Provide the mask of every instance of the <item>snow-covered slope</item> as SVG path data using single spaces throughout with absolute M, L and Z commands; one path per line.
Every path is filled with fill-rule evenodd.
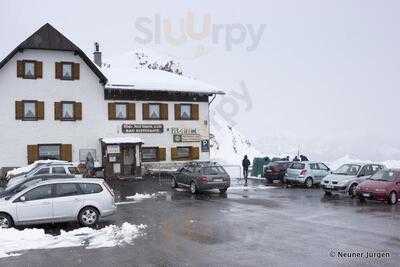
M 257 150 L 250 140 L 244 136 L 238 131 L 233 127 L 229 125 L 224 121 L 218 121 L 218 124 L 211 124 L 211 133 L 210 142 L 211 154 L 211 158 L 226 165 L 240 165 L 244 155 L 247 155 L 251 162 L 254 157 L 260 157 L 264 154 Z

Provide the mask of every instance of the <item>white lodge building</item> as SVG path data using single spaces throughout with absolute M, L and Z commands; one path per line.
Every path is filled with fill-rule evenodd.
M 1 131 L 0 150 L 0 168 L 23 166 L 39 159 L 58 159 L 76 162 L 84 162 L 89 152 L 106 169 L 106 176 L 116 177 L 141 175 L 142 168 L 146 166 L 181 163 L 185 161 L 196 160 L 206 161 L 210 159 L 209 140 L 209 107 L 212 96 L 224 93 L 201 82 L 163 71 L 158 71 L 127 69 L 101 69 L 101 55 L 97 46 L 94 55 L 94 62 L 79 48 L 49 24 L 46 24 L 12 51 L 9 55 L 0 62 L 0 127 Z

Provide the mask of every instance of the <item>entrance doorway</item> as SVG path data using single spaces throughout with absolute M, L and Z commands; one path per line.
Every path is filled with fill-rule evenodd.
M 133 176 L 135 175 L 136 165 L 135 150 L 135 146 L 121 145 L 122 163 L 122 165 L 121 172 L 123 176 Z

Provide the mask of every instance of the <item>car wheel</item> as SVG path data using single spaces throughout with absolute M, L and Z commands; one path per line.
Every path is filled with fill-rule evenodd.
M 14 224 L 12 219 L 9 215 L 4 213 L 0 213 L 0 228 L 9 228 L 13 227 Z
M 349 189 L 348 192 L 349 196 L 352 198 L 356 197 L 355 196 L 355 190 L 357 186 L 357 184 L 352 184 Z
M 173 188 L 177 188 L 178 186 L 177 182 L 176 181 L 175 177 L 172 177 L 171 186 Z
M 219 190 L 221 194 L 225 194 L 227 191 L 227 189 L 225 188 L 223 189 L 219 189 Z
M 305 181 L 305 185 L 307 188 L 311 188 L 313 185 L 313 179 L 310 177 L 308 177 Z
M 388 203 L 391 205 L 395 205 L 397 203 L 398 199 L 396 192 L 395 193 L 394 191 L 390 193 L 389 196 Z
M 99 213 L 96 208 L 90 207 L 84 207 L 80 212 L 78 218 L 80 224 L 84 226 L 90 227 L 96 225 L 99 220 Z
M 192 194 L 196 194 L 198 191 L 197 187 L 195 183 L 195 182 L 192 181 L 190 185 L 190 191 Z

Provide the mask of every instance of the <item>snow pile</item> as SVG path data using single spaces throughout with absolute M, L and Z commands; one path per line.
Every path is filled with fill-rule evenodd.
M 145 199 L 148 199 L 153 198 L 157 195 L 155 193 L 151 194 L 142 194 L 138 193 L 133 196 L 129 196 L 125 197 L 126 199 L 131 200 L 137 201 L 141 201 Z
M 107 226 L 98 230 L 90 228 L 82 228 L 67 232 L 61 230 L 61 234 L 57 236 L 53 236 L 45 233 L 43 229 L 30 229 L 18 230 L 13 228 L 9 229 L 0 229 L 0 258 L 21 255 L 15 252 L 27 250 L 48 249 L 71 247 L 84 247 L 88 249 L 119 246 L 127 244 L 132 244 L 133 240 L 143 235 L 147 226 L 142 224 L 138 225 L 133 225 L 126 222 L 120 227 L 113 225 Z
M 14 169 L 7 172 L 7 178 L 29 172 L 30 171 L 39 165 L 43 164 L 56 163 L 56 164 L 58 163 L 63 164 L 68 163 L 68 162 L 60 160 L 39 160 L 27 166 Z

